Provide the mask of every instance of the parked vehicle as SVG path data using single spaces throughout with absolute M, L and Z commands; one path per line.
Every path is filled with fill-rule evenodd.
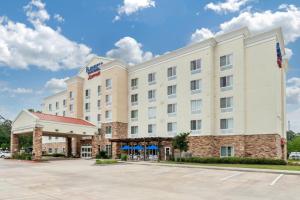
M 300 152 L 291 152 L 289 156 L 289 159 L 298 160 L 300 160 Z
M 11 153 L 8 151 L 3 151 L 5 152 L 0 152 L 0 158 L 11 158 Z

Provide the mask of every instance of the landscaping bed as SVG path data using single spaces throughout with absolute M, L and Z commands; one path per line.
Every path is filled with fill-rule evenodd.
M 109 159 L 97 159 L 96 161 L 96 165 L 102 165 L 115 164 L 119 162 L 117 160 Z

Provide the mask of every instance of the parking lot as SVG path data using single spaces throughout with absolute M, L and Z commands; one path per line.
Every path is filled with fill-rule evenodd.
M 237 200 L 260 199 L 270 199 L 274 200 L 279 199 L 299 200 L 300 182 L 300 176 L 294 175 L 287 175 L 267 173 L 245 172 L 191 168 L 160 166 L 150 166 L 135 164 L 123 164 L 100 166 L 95 166 L 93 160 L 68 160 L 39 163 L 0 159 L 0 199 L 11 200 L 43 200 L 66 199 L 73 200 L 126 199 L 136 200 L 147 199 L 220 199 Z

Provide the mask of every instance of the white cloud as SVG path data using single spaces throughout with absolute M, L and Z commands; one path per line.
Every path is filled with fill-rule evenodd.
M 155 7 L 155 1 L 153 0 L 123 0 L 123 5 L 118 7 L 118 16 L 115 16 L 114 21 L 120 20 L 120 16 L 122 15 L 126 15 L 128 16 L 132 14 L 137 12 L 146 8 Z
M 54 14 L 53 18 L 54 16 L 54 20 L 55 19 L 59 22 L 64 22 L 64 18 L 60 15 L 58 14 Z
M 212 10 L 218 13 L 222 13 L 233 12 L 239 11 L 241 7 L 245 5 L 250 0 L 225 0 L 227 1 L 215 3 L 211 2 L 206 5 L 205 8 L 207 10 Z
M 290 60 L 293 54 L 293 51 L 289 48 L 285 48 L 285 54 L 286 52 L 285 57 L 286 59 Z
M 33 0 L 24 8 L 28 19 L 32 24 L 33 28 L 29 27 L 23 23 L 11 21 L 6 17 L 0 17 L 0 66 L 6 66 L 19 69 L 27 69 L 31 66 L 36 66 L 42 69 L 54 71 L 65 69 L 71 69 L 80 67 L 86 63 L 93 55 L 91 53 L 91 49 L 85 45 L 70 40 L 61 34 L 59 30 L 55 30 L 44 23 L 51 18 L 45 9 L 45 4 L 38 0 Z
M 50 90 L 53 93 L 55 93 L 65 90 L 67 86 L 65 82 L 65 81 L 70 78 L 68 77 L 60 79 L 54 78 L 53 78 L 46 82 L 45 87 L 45 88 Z
M 108 57 L 120 59 L 126 62 L 130 65 L 132 65 L 140 63 L 149 60 L 154 57 L 152 53 L 148 51 L 144 52 L 142 49 L 142 44 L 138 43 L 134 38 L 130 37 L 124 37 L 115 43 L 116 48 L 109 51 L 106 54 Z
M 296 77 L 295 77 L 288 79 L 287 82 L 286 92 L 287 104 L 295 105 L 299 105 L 300 106 L 300 78 Z
M 12 94 L 12 95 L 17 94 L 30 94 L 34 91 L 32 89 L 24 88 L 14 88 L 4 87 L 0 89 L 0 92 Z
M 251 32 L 256 33 L 272 29 L 273 28 L 282 27 L 284 37 L 286 44 L 293 42 L 300 37 L 300 9 L 293 5 L 280 5 L 277 11 L 268 10 L 260 12 L 256 12 L 246 11 L 241 13 L 237 16 L 228 21 L 226 21 L 219 26 L 219 30 L 216 35 L 231 31 L 243 27 L 247 26 Z M 191 37 L 191 41 L 194 42 L 192 39 Z M 194 33 L 196 33 L 198 29 Z
M 196 31 L 192 34 L 191 38 L 191 42 L 196 42 L 204 40 L 209 38 L 214 37 L 214 33 L 210 30 L 206 28 L 202 28 L 200 29 L 196 29 Z

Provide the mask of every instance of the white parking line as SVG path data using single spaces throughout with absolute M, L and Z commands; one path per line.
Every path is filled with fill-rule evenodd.
M 221 181 L 225 181 L 229 179 L 237 176 L 242 174 L 244 172 L 239 172 L 234 174 L 221 179 Z
M 276 182 L 285 174 L 281 174 L 275 178 L 271 184 L 270 182 L 270 186 L 272 186 L 276 184 Z

